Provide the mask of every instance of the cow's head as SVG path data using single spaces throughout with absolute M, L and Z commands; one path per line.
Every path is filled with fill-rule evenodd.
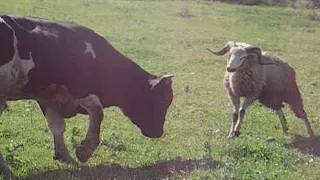
M 148 86 L 141 89 L 137 92 L 138 94 L 133 95 L 133 101 L 126 110 L 124 108 L 124 113 L 130 118 L 132 122 L 138 126 L 141 130 L 142 134 L 148 137 L 154 138 L 158 138 L 162 136 L 163 132 L 163 128 L 168 107 L 169 107 L 173 99 L 172 80 L 170 79 L 174 76 L 170 75 L 166 75 L 164 76 L 150 80 Z

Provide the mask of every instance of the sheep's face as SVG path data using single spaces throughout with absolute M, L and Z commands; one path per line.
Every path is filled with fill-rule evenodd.
M 228 59 L 227 70 L 229 72 L 234 72 L 243 64 L 245 60 L 248 56 L 248 54 L 245 49 L 246 48 L 240 47 L 232 47 L 230 50 L 230 55 Z

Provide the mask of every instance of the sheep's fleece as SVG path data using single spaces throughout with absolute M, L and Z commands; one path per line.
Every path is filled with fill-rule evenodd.
M 228 137 L 233 138 L 240 135 L 240 127 L 244 117 L 246 108 L 248 107 L 257 99 L 264 105 L 275 111 L 279 117 L 282 127 L 283 132 L 287 133 L 287 124 L 282 110 L 283 102 L 287 103 L 298 118 L 303 119 L 308 133 L 310 137 L 314 136 L 306 113 L 303 107 L 302 98 L 296 83 L 295 72 L 293 68 L 289 66 L 287 62 L 277 56 L 267 55 L 261 52 L 261 49 L 246 43 L 241 43 L 229 41 L 222 50 L 215 52 L 208 49 L 211 53 L 221 56 L 229 52 L 229 55 L 227 59 L 227 66 L 224 81 L 225 86 L 228 92 L 229 99 L 234 106 L 233 118 L 230 132 Z M 245 97 L 243 102 L 240 106 L 240 97 Z

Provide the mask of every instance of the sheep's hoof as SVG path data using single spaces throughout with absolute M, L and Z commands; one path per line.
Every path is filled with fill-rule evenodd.
M 313 138 L 317 137 L 312 133 L 310 135 L 309 133 L 309 138 L 313 139 Z
M 235 137 L 239 137 L 240 135 L 240 131 L 234 131 L 234 135 Z
M 234 136 L 230 134 L 230 136 L 229 134 L 227 138 L 229 139 L 233 139 L 234 137 Z
M 229 139 L 233 139 L 239 137 L 240 136 L 240 132 L 238 131 L 233 131 L 233 132 L 229 134 L 227 138 Z

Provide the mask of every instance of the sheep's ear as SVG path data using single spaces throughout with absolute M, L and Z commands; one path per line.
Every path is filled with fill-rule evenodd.
M 250 47 L 245 48 L 245 49 L 249 56 L 250 55 L 256 55 L 258 59 L 261 59 L 262 54 L 261 53 L 261 49 L 257 47 L 252 46 Z
M 253 47 L 249 47 L 245 48 L 247 53 L 249 54 L 247 55 L 253 55 L 257 56 L 258 62 L 261 66 L 262 65 L 274 64 L 274 62 L 268 58 L 262 58 L 262 53 L 260 48 L 252 46 Z

